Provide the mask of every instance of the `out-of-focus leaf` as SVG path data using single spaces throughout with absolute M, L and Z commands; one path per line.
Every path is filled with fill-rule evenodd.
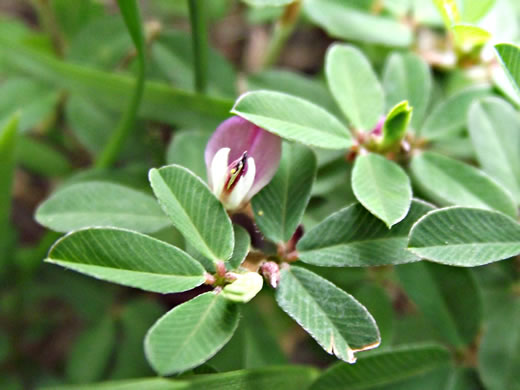
M 381 334 L 381 348 L 391 345 L 394 331 L 394 311 L 391 299 L 385 289 L 375 284 L 365 284 L 354 293 L 356 297 L 367 309 L 375 319 Z
M 205 132 L 193 130 L 188 130 L 176 131 L 167 149 L 166 163 L 171 164 L 178 164 L 186 167 L 202 179 L 206 179 L 206 167 L 204 157 L 204 152 L 210 136 L 210 132 Z
M 445 266 L 423 261 L 417 263 L 400 266 L 396 268 L 399 279 L 405 290 L 412 300 L 430 323 L 438 335 L 448 344 L 456 347 L 460 347 L 472 343 L 480 327 L 480 323 L 482 315 L 482 304 L 478 287 L 469 269 Z
M 461 48 L 466 51 L 470 51 L 477 46 L 481 46 L 488 42 L 491 38 L 491 33 L 479 27 L 473 25 L 463 24 L 455 24 L 452 29 L 455 39 L 456 44 Z
M 19 114 L 14 114 L 2 125 L 0 125 L 0 264 L 3 264 L 7 257 L 7 248 L 10 240 L 9 219 L 11 208 L 12 185 L 14 175 L 15 163 L 15 151 L 18 135 Z
M 494 178 L 510 191 L 518 205 L 520 201 L 520 155 L 518 151 L 520 147 L 520 119 L 517 112 L 506 102 L 497 98 L 487 98 L 473 104 L 470 110 L 468 120 L 468 127 L 473 145 L 478 159 L 484 171 Z
M 37 210 L 35 218 L 41 224 L 53 230 L 60 232 L 66 232 L 92 226 L 107 226 L 133 230 L 145 233 L 156 232 L 171 224 L 169 218 L 164 214 L 156 200 L 151 196 L 135 190 L 118 184 L 98 182 L 88 182 L 68 186 L 61 190 L 56 191 L 53 195 L 41 204 Z
M 427 118 L 419 134 L 429 140 L 435 140 L 449 137 L 461 130 L 466 126 L 468 112 L 472 103 L 477 99 L 489 96 L 490 92 L 489 88 L 485 87 L 471 87 L 455 94 L 445 100 L 437 106 Z
M 59 95 L 58 91 L 41 82 L 22 77 L 11 77 L 0 84 L 0 125 L 2 120 L 16 111 L 20 110 L 20 122 L 19 124 L 20 132 L 26 132 L 50 119 L 54 114 L 54 109 L 58 101 Z
M 283 243 L 289 241 L 300 222 L 309 201 L 312 187 L 316 173 L 316 158 L 312 150 L 302 145 L 284 143 L 280 165 L 275 175 L 269 184 L 260 191 L 252 200 L 252 206 L 255 213 L 255 222 L 266 237 L 275 242 Z
M 493 7 L 497 1 L 495 0 L 464 0 L 462 6 L 462 11 L 461 18 L 463 21 L 475 23 L 484 17 Z
M 101 379 L 108 366 L 109 360 L 116 341 L 116 333 L 114 320 L 109 316 L 105 316 L 101 321 L 83 332 L 75 342 L 68 356 L 66 367 L 65 369 L 68 382 L 80 384 L 94 382 Z
M 446 29 L 450 30 L 452 26 L 460 21 L 460 12 L 458 7 L 457 0 L 434 0 L 434 3 L 442 16 Z
M 351 123 L 357 130 L 368 131 L 374 128 L 384 111 L 384 91 L 370 63 L 360 50 L 353 46 L 345 45 L 334 45 L 329 48 L 326 57 L 326 72 L 328 85 L 337 103 Z
M 171 165 L 158 169 L 152 169 L 149 174 L 150 181 L 156 197 L 173 224 L 184 236 L 187 241 L 202 254 L 215 262 L 219 260 L 226 261 L 231 257 L 234 245 L 234 240 L 232 224 L 221 203 L 211 192 L 201 179 L 182 166 L 176 165 Z
M 309 0 L 304 2 L 304 11 L 309 19 L 324 29 L 333 37 L 347 40 L 351 40 L 388 46 L 392 46 L 405 47 L 410 45 L 413 39 L 411 29 L 407 26 L 395 20 L 389 18 L 378 16 L 353 8 L 350 3 L 346 3 L 342 0 Z
M 242 95 L 236 102 L 232 112 L 273 133 L 292 141 L 299 142 L 311 146 L 320 147 L 326 149 L 345 149 L 351 146 L 352 142 L 349 130 L 335 117 L 322 108 L 303 99 L 282 93 L 269 91 L 254 91 Z
M 337 363 L 324 372 L 312 386 L 310 390 L 342 390 L 346 389 L 353 390 L 409 390 L 422 388 L 427 389 L 442 389 L 447 381 L 452 358 L 448 350 L 436 345 L 420 345 L 397 347 L 393 349 L 382 350 L 360 358 L 354 366 L 343 363 Z
M 121 18 L 116 18 L 112 15 L 107 15 L 102 17 L 94 19 L 85 25 L 73 38 L 70 43 L 70 48 L 67 53 L 67 60 L 77 64 L 92 66 L 106 70 L 113 70 L 116 66 L 122 62 L 125 57 L 132 49 L 132 42 L 124 23 Z
M 379 330 L 372 316 L 356 299 L 325 279 L 303 268 L 293 266 L 282 271 L 280 283 L 276 291 L 276 299 L 281 308 L 300 324 L 320 345 L 327 352 L 342 360 L 352 363 L 356 361 L 355 353 L 361 351 L 377 347 L 380 342 Z
M 410 207 L 412 196 L 412 191 L 409 177 L 400 166 L 380 155 L 370 153 L 356 157 L 354 168 L 352 174 L 352 185 L 354 193 L 359 202 L 373 214 L 384 222 L 390 228 L 395 224 L 401 221 L 406 215 Z
M 478 368 L 480 376 L 487 389 L 491 390 L 514 389 L 520 388 L 520 378 L 517 373 L 520 368 L 520 329 L 517 325 L 520 320 L 520 301 L 518 297 L 509 296 L 502 303 L 486 320 L 486 324 L 478 355 Z
M 71 164 L 69 162 L 61 153 L 48 145 L 34 138 L 27 136 L 20 136 L 16 151 L 16 159 L 19 164 L 30 171 L 46 176 L 54 177 L 69 174 L 72 170 Z
M 505 259 L 520 254 L 520 224 L 511 218 L 499 212 L 463 207 L 450 207 L 433 211 L 427 214 L 414 225 L 410 234 L 409 249 L 416 255 L 442 264 L 467 267 L 477 266 Z M 470 222 L 472 228 L 467 228 Z
M 415 222 L 426 213 L 432 210 L 432 206 L 420 201 L 414 200 L 411 205 L 410 210 L 406 218 L 389 230 L 383 222 L 371 214 L 360 204 L 351 205 L 333 214 L 311 230 L 305 233 L 304 237 L 299 241 L 297 247 L 301 260 L 306 263 L 324 266 L 375 266 L 387 264 L 397 264 L 418 261 L 420 258 L 410 253 L 406 248 L 410 229 Z
M 454 205 L 472 207 L 478 207 L 500 211 L 514 218 L 517 214 L 515 203 L 510 194 L 491 178 L 483 172 L 465 163 L 431 152 L 424 152 L 413 157 L 411 165 L 414 180 L 427 196 L 442 206 Z
M 295 0 L 242 0 L 242 1 L 251 6 L 256 7 L 278 7 L 287 5 L 293 2 Z
M 162 32 L 151 48 L 151 67 L 156 67 L 162 77 L 163 76 L 175 86 L 187 90 L 193 90 L 193 72 L 194 67 L 192 46 L 190 34 L 174 30 Z M 208 75 L 208 92 L 210 95 L 235 97 L 236 76 L 232 66 L 225 58 L 216 51 L 210 48 L 208 54 L 208 66 L 211 71 Z
M 4 45 L 5 49 L 0 55 L 0 60 L 6 63 L 12 71 L 39 79 L 57 87 L 89 97 L 107 108 L 120 113 L 126 109 L 135 83 L 135 78 L 125 75 L 108 73 L 91 68 L 61 61 L 32 49 L 10 43 L 0 36 L 0 44 Z M 164 83 L 156 82 L 146 82 L 143 99 L 139 112 L 139 118 L 151 119 L 181 125 L 193 126 L 214 125 L 228 117 L 233 102 L 223 99 L 199 95 L 190 92 L 173 88 Z
M 213 292 L 209 292 L 200 295 L 195 298 L 176 307 L 159 319 L 150 329 L 146 336 L 145 343 L 145 351 L 147 359 L 154 369 L 161 375 L 169 375 L 174 373 L 181 372 L 200 365 L 209 359 L 227 343 L 235 331 L 239 321 L 239 307 L 234 303 Z
M 314 380 L 319 373 L 315 368 L 299 366 L 279 366 L 275 367 L 236 371 L 214 374 L 197 375 L 187 379 L 171 380 L 160 378 L 140 379 L 108 382 L 90 385 L 56 386 L 45 387 L 41 390 L 161 390 L 198 390 L 202 389 L 213 390 L 248 390 L 271 389 L 298 390 L 306 389 Z
M 143 340 L 147 331 L 160 316 L 163 312 L 161 305 L 154 301 L 149 299 L 141 298 L 130 302 L 124 306 L 120 315 L 121 333 L 116 351 L 115 362 L 110 374 L 110 379 L 123 379 L 136 378 L 154 374 L 145 359 Z
M 386 93 L 386 110 L 390 109 L 403 100 L 408 100 L 410 105 L 413 109 L 412 127 L 417 130 L 420 128 L 431 99 L 432 83 L 432 77 L 430 69 L 428 65 L 423 59 L 412 53 L 402 54 L 397 52 L 390 55 L 387 59 L 383 73 L 383 86 Z
M 59 23 L 60 31 L 69 37 L 73 37 L 79 31 L 91 20 L 100 17 L 103 13 L 103 5 L 97 2 L 90 0 L 79 0 L 71 3 L 69 0 L 52 0 L 51 2 L 53 11 L 56 16 L 56 21 Z
M 180 249 L 150 237 L 132 231 L 109 228 L 93 228 L 73 232 L 58 241 L 51 249 L 46 261 L 104 280 L 150 291 L 161 293 L 168 293 L 184 291 L 196 287 L 204 282 L 204 270 L 200 264 Z

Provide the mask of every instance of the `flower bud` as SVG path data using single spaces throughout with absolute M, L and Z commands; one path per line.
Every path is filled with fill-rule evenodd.
M 222 296 L 234 302 L 247 303 L 257 295 L 261 290 L 263 286 L 263 280 L 262 276 L 255 272 L 248 272 L 244 274 L 236 274 L 237 279 L 230 284 L 226 285 L 222 291 Z

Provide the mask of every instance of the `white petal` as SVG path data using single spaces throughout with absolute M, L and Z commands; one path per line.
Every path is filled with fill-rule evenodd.
M 253 185 L 254 179 L 256 172 L 256 167 L 253 158 L 248 158 L 247 163 L 248 165 L 246 174 L 238 179 L 238 181 L 232 191 L 228 197 L 225 202 L 225 207 L 230 210 L 238 209 L 244 203 L 249 200 L 248 197 L 248 193 Z
M 228 161 L 230 150 L 230 148 L 220 148 L 214 156 L 211 165 L 210 170 L 211 174 L 210 185 L 214 194 L 219 198 L 222 192 L 227 179 L 228 172 Z

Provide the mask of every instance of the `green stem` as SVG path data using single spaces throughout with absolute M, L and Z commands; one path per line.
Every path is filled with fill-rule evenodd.
M 137 78 L 135 87 L 132 98 L 117 127 L 107 144 L 98 157 L 94 167 L 102 169 L 110 167 L 116 160 L 126 140 L 131 132 L 135 122 L 144 91 L 146 67 L 145 60 L 143 33 L 136 1 L 117 0 L 127 27 L 137 50 Z
M 293 32 L 300 15 L 301 5 L 301 0 L 295 0 L 292 4 L 287 5 L 282 15 L 275 25 L 263 63 L 263 68 L 265 69 L 274 65 L 277 61 L 287 41 Z
M 195 78 L 194 82 L 196 91 L 203 94 L 207 91 L 208 55 L 208 46 L 207 25 L 205 11 L 205 0 L 188 0 L 192 35 L 192 44 L 195 69 Z

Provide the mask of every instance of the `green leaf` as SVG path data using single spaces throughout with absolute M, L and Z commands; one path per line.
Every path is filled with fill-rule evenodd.
M 389 110 L 398 103 L 404 100 L 408 100 L 413 109 L 413 116 L 411 122 L 413 128 L 418 130 L 423 122 L 425 114 L 429 106 L 433 84 L 431 71 L 428 64 L 420 57 L 412 53 L 407 53 L 403 54 L 396 52 L 388 56 L 383 72 L 383 85 L 386 95 L 386 109 Z
M 520 94 L 520 46 L 508 43 L 501 43 L 494 46 L 499 56 L 500 61 L 506 72 L 506 73 L 519 94 Z
M 373 15 L 367 12 L 351 7 L 352 2 L 346 3 L 342 0 L 308 0 L 304 2 L 304 10 L 307 17 L 316 24 L 324 29 L 327 33 L 333 37 L 347 40 L 351 40 L 387 46 L 395 46 L 404 47 L 408 46 L 412 43 L 413 37 L 411 29 L 404 24 L 389 18 Z
M 150 237 L 132 231 L 108 228 L 93 228 L 73 232 L 57 241 L 50 251 L 46 261 L 103 280 L 158 293 L 168 293 L 184 291 L 196 287 L 204 282 L 204 270 L 200 264 L 180 249 Z
M 456 0 L 434 0 L 434 3 L 437 7 L 442 16 L 446 29 L 450 30 L 453 24 L 460 22 L 460 14 Z
M 281 70 L 269 70 L 249 76 L 248 81 L 248 91 L 261 90 L 269 90 L 281 92 L 302 98 L 322 107 L 335 116 L 340 116 L 342 115 L 324 82 L 318 79 L 311 78 L 293 71 Z
M 413 224 L 426 213 L 432 210 L 432 206 L 420 201 L 414 200 L 411 204 L 410 210 L 405 219 L 394 226 L 389 230 L 383 222 L 371 214 L 360 204 L 351 205 L 333 214 L 305 234 L 298 243 L 297 248 L 301 260 L 306 263 L 322 266 L 338 266 L 342 267 L 371 266 L 406 263 L 420 260 L 421 259 L 406 250 L 409 232 Z
M 471 51 L 474 47 L 485 45 L 491 38 L 491 33 L 479 27 L 473 25 L 465 24 L 455 24 L 452 28 L 455 40 L 456 45 L 462 49 L 467 52 Z
M 338 119 L 319 106 L 302 99 L 282 93 L 269 91 L 256 91 L 244 94 L 237 100 L 232 110 L 234 114 L 238 115 L 271 132 L 289 140 L 327 149 L 348 149 L 352 143 L 350 132 Z
M 482 315 L 482 304 L 478 287 L 469 269 L 451 267 L 423 261 L 412 264 L 400 266 L 396 268 L 399 279 L 409 297 L 418 307 L 420 311 L 432 325 L 432 329 L 448 344 L 457 347 L 461 347 L 472 343 L 480 328 L 480 323 Z M 454 299 L 455 295 L 462 299 Z
M 508 258 L 520 254 L 520 225 L 511 218 L 494 211 L 461 207 L 451 207 L 430 212 L 415 224 L 410 234 L 409 249 L 418 256 L 443 264 L 459 266 L 473 267 Z
M 362 356 L 355 365 L 349 365 L 342 363 L 337 363 L 325 371 L 312 386 L 310 390 L 375 390 L 383 389 L 387 390 L 422 389 L 443 389 L 447 378 L 442 376 L 451 365 L 451 353 L 441 346 L 433 345 L 419 345 L 395 347 L 391 349 L 378 351 L 366 356 Z M 426 376 L 436 378 L 436 384 L 431 386 L 421 385 Z
M 280 366 L 274 367 L 246 370 L 241 370 L 214 374 L 198 375 L 183 379 L 171 380 L 163 378 L 156 378 L 115 381 L 88 385 L 56 386 L 45 387 L 41 390 L 158 390 L 231 390 L 250 390 L 273 389 L 296 390 L 306 389 L 318 375 L 318 371 L 314 367 L 294 366 Z
M 252 200 L 252 204 L 255 215 L 255 222 L 266 237 L 275 242 L 288 242 L 297 228 L 300 223 L 310 198 L 312 186 L 315 179 L 317 166 L 315 154 L 310 149 L 302 145 L 284 143 L 280 165 L 275 175 L 269 184 L 260 191 Z
M 210 133 L 193 130 L 188 130 L 176 131 L 168 147 L 167 151 L 166 162 L 169 164 L 176 164 L 184 166 L 201 178 L 206 178 L 206 168 L 204 156 L 204 151 L 210 137 Z
M 374 128 L 383 113 L 385 101 L 383 89 L 370 63 L 360 50 L 353 46 L 336 44 L 330 47 L 326 56 L 325 67 L 328 85 L 337 103 L 352 125 L 358 130 L 370 130 Z
M 233 253 L 227 264 L 227 269 L 232 270 L 237 269 L 242 263 L 245 259 L 250 250 L 251 244 L 251 238 L 247 230 L 239 225 L 233 225 L 234 235 L 234 240 L 235 244 L 234 246 Z
M 51 89 L 45 84 L 38 81 L 20 77 L 11 77 L 1 83 L 0 88 L 0 122 L 15 111 L 20 109 L 20 117 L 19 124 L 20 132 L 24 133 L 38 126 L 44 125 L 45 122 L 52 118 L 55 106 L 58 102 L 59 95 L 58 91 Z
M 156 232 L 171 224 L 168 218 L 162 211 L 156 200 L 151 196 L 122 185 L 105 182 L 88 182 L 71 185 L 57 191 L 40 205 L 36 212 L 35 219 L 42 225 L 59 232 L 66 232 L 92 226 L 107 226 L 133 230 L 145 233 Z
M 427 196 L 442 206 L 456 205 L 461 206 L 485 208 L 500 211 L 512 217 L 516 217 L 517 211 L 515 204 L 510 194 L 485 173 L 465 163 L 431 152 L 424 152 L 414 156 L 410 167 L 414 180 Z
M 276 292 L 276 299 L 281 308 L 300 324 L 318 343 L 324 350 L 342 360 L 352 363 L 356 361 L 355 352 L 376 348 L 380 343 L 379 331 L 374 320 L 368 311 L 354 298 L 325 279 L 303 268 L 292 266 L 281 271 L 281 280 Z
M 293 0 L 242 0 L 242 1 L 251 6 L 256 7 L 279 7 L 287 5 L 295 1 Z
M 496 3 L 496 0 L 480 0 L 476 1 L 472 0 L 464 0 L 463 3 L 461 19 L 468 22 L 476 23 L 481 19 L 493 8 Z
M 9 219 L 10 217 L 12 189 L 15 165 L 15 154 L 16 144 L 18 137 L 18 127 L 20 115 L 15 114 L 8 118 L 4 125 L 0 125 L 0 264 L 2 263 L 8 240 Z
M 105 316 L 97 324 L 81 333 L 73 345 L 68 355 L 65 369 L 67 382 L 79 384 L 93 382 L 101 379 L 107 367 L 116 342 L 116 332 L 114 320 L 109 316 Z
M 468 112 L 472 103 L 477 99 L 489 96 L 490 92 L 489 88 L 485 87 L 471 87 L 459 92 L 448 98 L 438 105 L 427 118 L 419 134 L 428 140 L 434 140 L 451 137 L 456 133 L 463 129 L 466 125 Z
M 510 104 L 497 98 L 487 98 L 473 104 L 469 112 L 468 127 L 473 145 L 478 159 L 484 171 L 494 178 L 511 192 L 518 205 L 520 202 L 520 156 L 518 152 L 520 143 L 520 120 L 517 113 Z
M 0 35 L 0 42 L 6 49 L 2 52 L 10 55 L 0 55 L 0 60 L 6 62 L 15 74 L 24 74 L 60 88 L 64 88 L 69 92 L 92 98 L 102 106 L 120 113 L 124 112 L 132 95 L 135 82 L 135 78 L 125 75 L 100 71 L 92 68 L 61 61 L 32 49 L 6 41 Z M 213 125 L 227 118 L 232 102 L 224 99 L 205 96 L 174 88 L 165 83 L 150 81 L 145 84 L 143 99 L 138 114 L 140 118 L 155 120 L 179 125 L 198 126 L 205 124 Z
M 209 292 L 200 295 L 195 298 L 176 307 L 160 318 L 148 332 L 145 339 L 145 352 L 150 365 L 161 375 L 168 375 L 184 371 L 200 365 L 209 359 L 227 343 L 235 331 L 239 321 L 239 309 L 237 305 L 219 295 Z
M 520 301 L 518 297 L 510 296 L 503 301 L 501 306 L 490 317 L 486 318 L 486 324 L 478 354 L 478 368 L 480 376 L 487 389 L 493 390 L 512 389 L 516 389 L 520 388 L 520 379 L 518 375 L 520 367 L 520 329 L 517 325 L 520 320 Z
M 66 157 L 55 149 L 47 144 L 27 135 L 23 135 L 19 137 L 16 152 L 16 158 L 18 163 L 30 171 L 42 175 L 52 177 L 63 176 L 68 174 L 72 171 L 72 167 Z
M 357 157 L 352 174 L 352 185 L 354 193 L 359 202 L 373 214 L 384 222 L 390 228 L 404 218 L 408 212 L 411 203 L 412 195 L 412 191 L 409 178 L 402 168 L 398 165 L 382 156 L 370 153 Z
M 408 101 L 405 100 L 392 108 L 386 117 L 382 128 L 383 137 L 378 147 L 382 150 L 387 150 L 399 145 L 400 142 L 404 137 L 407 131 L 412 115 L 413 108 L 408 105 Z
M 204 182 L 184 167 L 177 165 L 172 165 L 163 168 L 150 170 L 149 177 L 154 192 L 165 212 L 171 219 L 173 224 L 196 249 L 205 256 L 214 261 L 220 260 L 225 261 L 231 257 L 234 245 L 234 240 L 232 224 L 220 201 L 214 196 Z

